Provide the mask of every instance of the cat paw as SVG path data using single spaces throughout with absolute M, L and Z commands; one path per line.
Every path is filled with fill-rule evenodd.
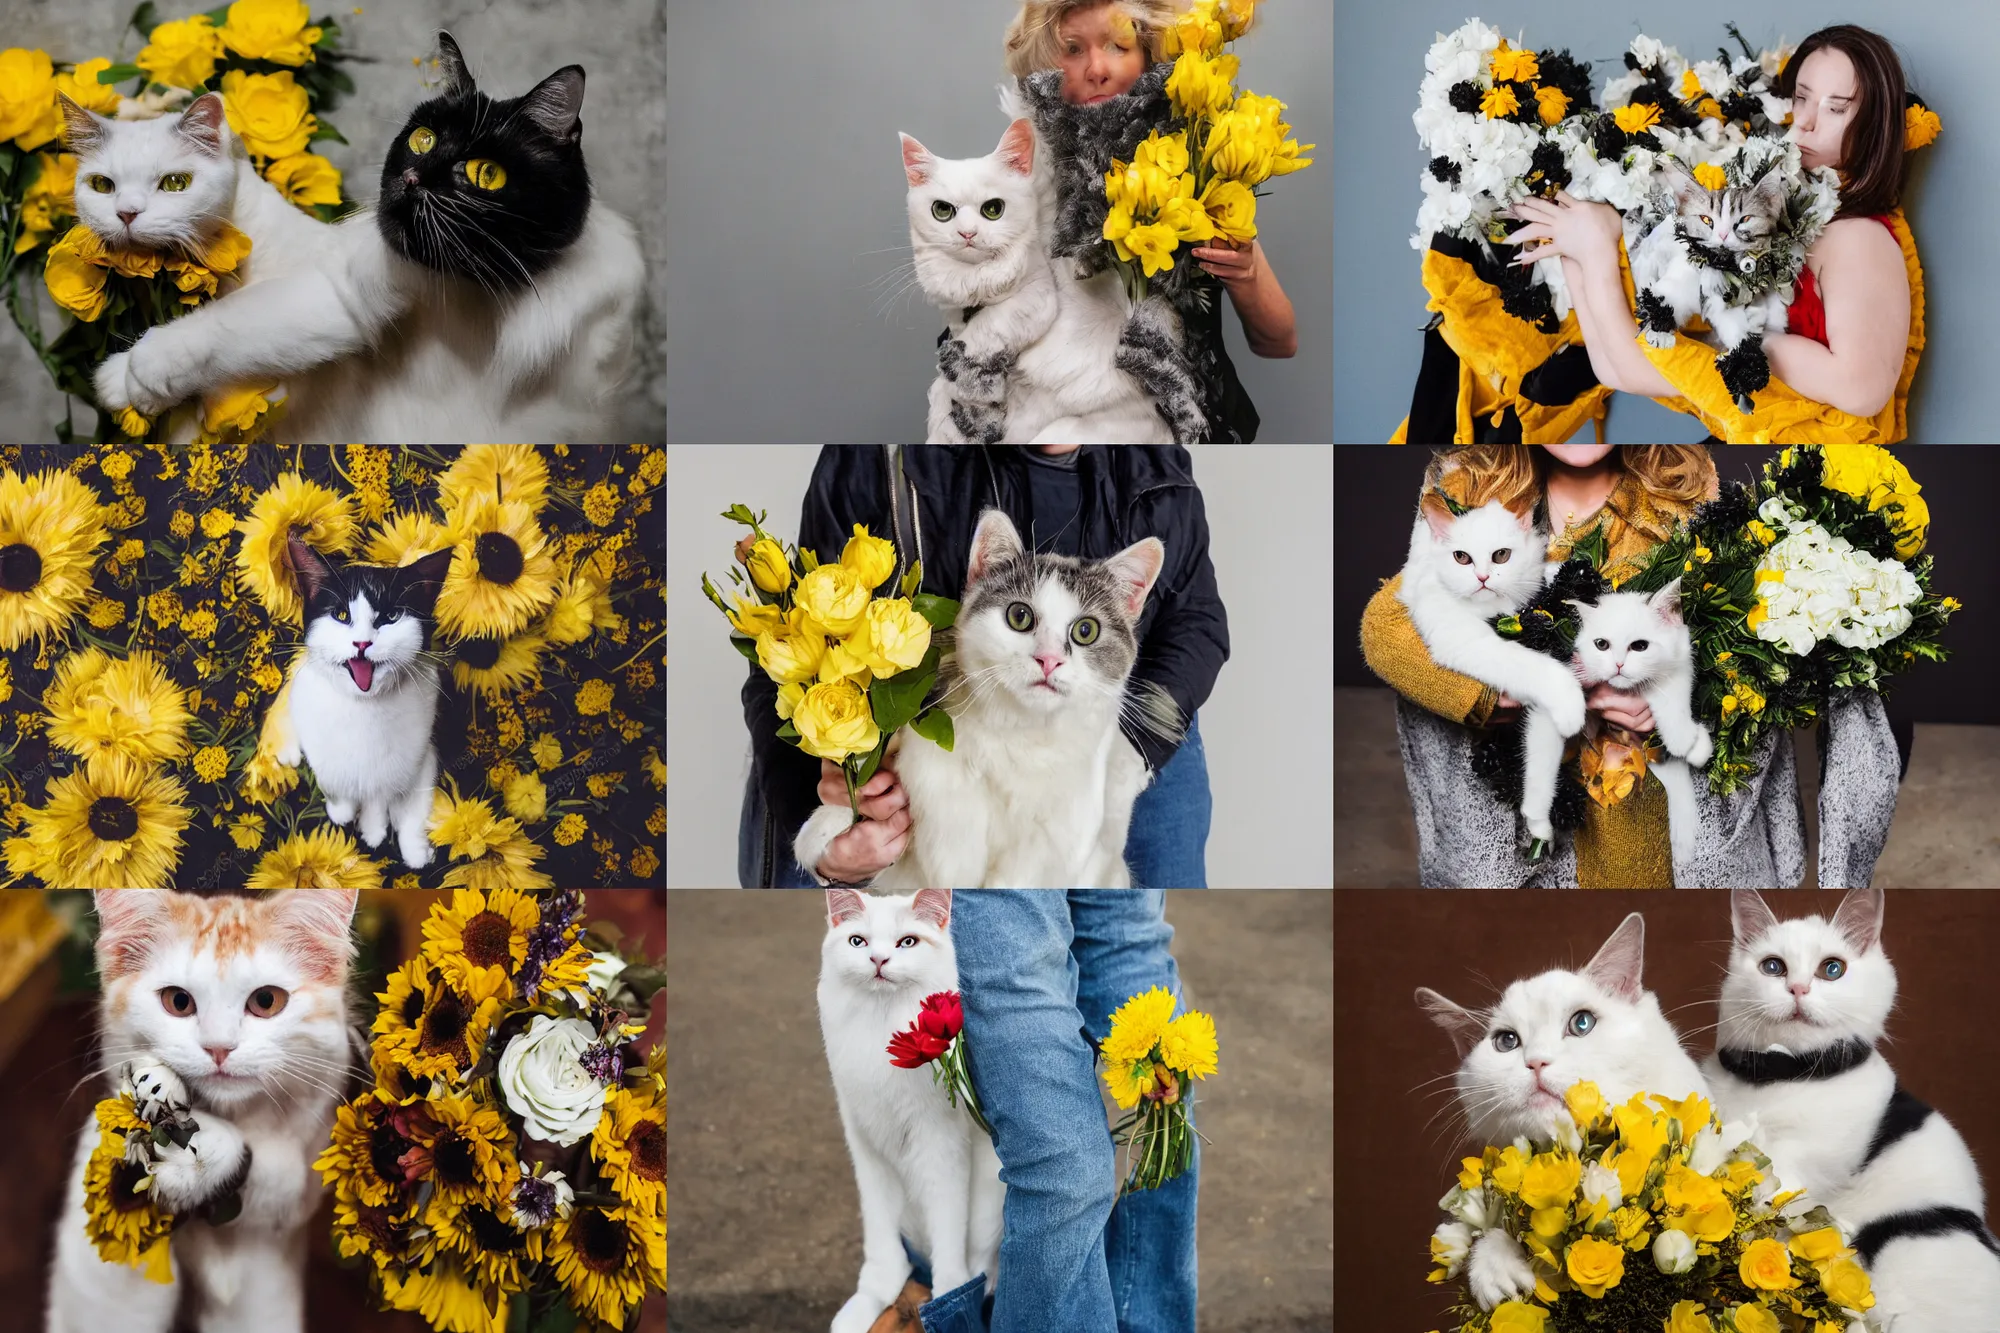
M 173 405 L 172 400 L 162 398 L 142 385 L 134 372 L 132 359 L 137 347 L 133 350 L 114 354 L 101 363 L 92 379 L 100 408 L 114 416 L 129 407 L 147 417 L 156 417 Z
M 420 833 L 414 836 L 400 832 L 398 838 L 400 856 L 406 867 L 412 870 L 421 870 L 430 864 L 433 853 L 432 847 L 427 838 Z
M 939 371 L 953 387 L 952 397 L 958 401 L 986 405 L 999 405 L 1005 401 L 1008 374 L 1014 363 L 1013 354 L 1002 351 L 987 357 L 978 357 L 971 354 L 961 340 L 948 340 L 939 351 Z
M 1696 741 L 1686 749 L 1684 757 L 1691 768 L 1700 768 L 1706 765 L 1713 754 L 1713 742 L 1706 728 L 1696 727 Z
M 363 811 L 359 828 L 359 836 L 362 842 L 371 849 L 379 849 L 386 842 L 389 832 L 386 813 Z
M 1546 710 L 1550 721 L 1564 738 L 1571 737 L 1582 731 L 1586 720 L 1586 709 L 1584 697 L 1580 687 L 1574 687 L 1558 694 L 1550 702 Z
M 275 755 L 276 761 L 282 766 L 290 768 L 297 768 L 303 763 L 303 755 L 301 749 L 296 743 L 288 743 L 278 749 Z
M 886 1312 L 879 1300 L 864 1293 L 857 1292 L 848 1299 L 831 1323 L 830 1333 L 869 1333 L 879 1318 Z
M 329 821 L 337 825 L 348 825 L 354 821 L 357 811 L 356 803 L 335 798 L 327 797 L 325 801 L 326 814 Z
M 120 1082 L 131 1087 L 141 1118 L 150 1120 L 171 1105 L 187 1105 L 187 1093 L 183 1081 L 171 1068 L 155 1060 L 143 1058 L 131 1062 L 120 1070 Z
M 1545 815 L 1534 815 L 1523 811 L 1523 822 L 1532 840 L 1548 843 L 1554 840 L 1554 831 L 1550 819 Z
M 191 1209 L 242 1186 L 250 1150 L 235 1126 L 206 1111 L 197 1115 L 199 1126 L 182 1147 L 170 1141 L 156 1146 L 155 1187 L 159 1201 L 177 1213 Z
M 1482 1309 L 1489 1310 L 1506 1301 L 1528 1299 L 1535 1290 L 1534 1272 L 1519 1241 L 1503 1231 L 1488 1231 L 1474 1242 L 1467 1264 L 1468 1288 Z

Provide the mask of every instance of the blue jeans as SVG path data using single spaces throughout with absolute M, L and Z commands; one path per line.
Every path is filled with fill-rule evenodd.
M 1100 1095 L 1094 1055 L 1080 1029 L 1100 1041 L 1108 1034 L 1111 1011 L 1154 985 L 1181 993 L 1161 891 L 974 890 L 955 895 L 953 920 L 970 1071 L 993 1131 L 1007 1191 L 999 1277 L 992 1303 L 990 1333 L 1194 1333 L 1196 1314 L 1196 1208 L 1200 1152 L 1188 1171 L 1162 1188 L 1116 1197 L 1120 1177 Z M 923 1311 L 927 1333 L 976 1333 L 983 1328 L 979 1279 L 951 1293 L 940 1293 Z

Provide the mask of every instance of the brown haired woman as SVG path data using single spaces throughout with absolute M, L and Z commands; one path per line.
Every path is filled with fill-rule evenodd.
M 1472 772 L 1471 750 L 1483 727 L 1516 716 L 1519 705 L 1477 680 L 1434 664 L 1400 597 L 1400 573 L 1373 596 L 1362 617 L 1362 648 L 1369 667 L 1398 693 L 1398 729 L 1419 836 L 1419 881 L 1426 887 L 1673 888 L 1665 790 L 1650 771 L 1618 798 L 1619 773 L 1634 771 L 1631 753 L 1654 726 L 1643 696 L 1601 684 L 1589 690 L 1581 763 L 1605 776 L 1573 837 L 1562 837 L 1547 861 L 1530 865 L 1521 852 L 1516 816 Z M 1642 558 L 1720 487 L 1715 464 L 1701 445 L 1477 445 L 1436 451 L 1423 490 L 1440 487 L 1458 503 L 1474 507 L 1496 500 L 1518 513 L 1546 513 L 1550 560 L 1564 559 L 1578 540 L 1602 525 L 1607 541 L 1606 576 L 1616 581 L 1635 573 Z M 1886 838 L 1898 783 L 1898 751 L 1879 696 L 1863 691 L 1836 704 L 1822 729 L 1820 885 L 1866 884 Z M 1774 733 L 1754 757 L 1760 771 L 1741 791 L 1727 798 L 1712 797 L 1698 781 L 1702 828 L 1693 867 L 1683 867 L 1702 886 L 1795 886 L 1803 876 L 1805 841 L 1790 737 Z
M 1798 395 L 1867 422 L 1887 415 L 1884 443 L 1904 435 L 1901 404 L 1921 341 L 1921 307 L 1913 321 L 1912 287 L 1898 208 L 1905 171 L 1905 81 L 1899 59 L 1884 37 L 1852 24 L 1816 31 L 1797 48 L 1774 83 L 1774 91 L 1791 102 L 1790 133 L 1807 168 L 1834 166 L 1841 176 L 1839 212 L 1808 252 L 1790 311 L 1788 331 L 1764 339 L 1773 377 Z M 1512 235 L 1510 243 L 1532 246 L 1515 262 L 1559 256 L 1597 379 L 1614 389 L 1668 400 L 1684 397 L 1637 342 L 1638 329 L 1620 265 L 1622 216 L 1608 204 L 1580 202 L 1563 192 L 1553 201 L 1525 200 L 1514 211 L 1532 224 Z M 1815 423 L 1799 440 L 1822 441 L 1824 423 Z M 1731 442 L 1783 442 L 1789 435 L 1765 431 L 1762 439 Z M 1700 412 L 1715 430 L 1731 425 Z

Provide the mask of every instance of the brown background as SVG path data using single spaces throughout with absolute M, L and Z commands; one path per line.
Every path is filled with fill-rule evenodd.
M 1348 890 L 1335 892 L 1335 1289 L 1342 1293 L 1343 1327 L 1419 1332 L 1446 1327 L 1447 1289 L 1426 1284 L 1428 1236 L 1443 1217 L 1436 1207 L 1465 1148 L 1449 1079 L 1457 1064 L 1449 1038 L 1417 1010 L 1412 992 L 1424 984 L 1469 1007 L 1487 1004 L 1511 981 L 1555 967 L 1582 966 L 1629 911 L 1642 911 L 1647 927 L 1645 982 L 1697 1058 L 1707 1055 L 1730 931 L 1727 895 L 1695 892 L 1426 892 L 1402 890 Z M 2000 1120 L 1990 1113 L 2000 1086 L 2000 1039 L 1992 1025 L 1993 940 L 2000 937 L 2000 894 L 1905 890 L 1889 893 L 1884 945 L 1899 974 L 1899 993 L 1884 1049 L 1905 1087 L 1949 1117 L 1981 1162 L 1991 1193 L 2000 1159 Z M 1833 912 L 1840 894 L 1787 892 L 1766 897 L 1781 918 Z

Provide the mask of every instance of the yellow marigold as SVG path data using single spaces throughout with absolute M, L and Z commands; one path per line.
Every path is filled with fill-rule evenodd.
M 618 492 L 604 482 L 599 482 L 591 487 L 584 497 L 583 506 L 585 515 L 593 525 L 604 528 L 615 519 L 619 500 Z
M 1613 113 L 1615 123 L 1620 130 L 1628 134 L 1638 134 L 1660 123 L 1659 107 L 1648 103 L 1638 103 L 1616 108 Z
M 187 696 L 152 655 L 141 650 L 125 660 L 116 660 L 94 647 L 64 658 L 42 700 L 49 716 L 48 735 L 51 742 L 84 757 L 120 752 L 145 766 L 176 758 L 187 751 L 186 728 L 191 717 Z
M 284 683 L 283 675 L 272 663 L 262 663 L 250 673 L 250 679 L 264 691 L 271 692 L 278 690 Z
M 1537 55 L 1533 50 L 1509 47 L 1503 43 L 1492 55 L 1490 65 L 1493 78 L 1500 81 L 1533 81 L 1539 78 L 1540 73 Z
M 1694 169 L 1692 174 L 1697 182 L 1704 189 L 1712 192 L 1724 190 L 1727 183 L 1727 176 L 1723 168 L 1713 163 L 1700 163 Z
M 113 559 L 122 564 L 129 564 L 142 560 L 145 552 L 144 543 L 135 538 L 128 538 L 120 543 L 113 553 Z
M 554 827 L 553 838 L 559 845 L 568 846 L 573 845 L 581 840 L 587 831 L 587 824 L 582 816 L 574 812 L 563 817 Z
M 1913 105 L 1905 109 L 1904 151 L 1913 151 L 1928 145 L 1936 140 L 1941 131 L 1941 120 L 1937 114 L 1926 106 Z
M 1519 99 L 1513 89 L 1504 85 L 1495 85 L 1487 90 L 1481 99 L 1480 114 L 1490 119 L 1499 119 L 1515 114 L 1519 109 Z
M 600 679 L 590 679 L 580 687 L 576 696 L 576 707 L 579 714 L 589 716 L 606 712 L 614 695 L 613 686 Z
M 193 765 L 197 776 L 204 781 L 214 782 L 226 775 L 229 767 L 229 754 L 223 747 L 212 745 L 198 750 L 194 757 Z
M 132 455 L 121 451 L 112 451 L 104 456 L 100 463 L 100 468 L 103 473 L 114 480 L 122 480 L 130 474 L 134 465 Z
M 1538 105 L 1537 114 L 1540 121 L 1546 125 L 1555 125 L 1565 118 L 1571 99 L 1561 89 L 1551 86 L 1537 87 L 1535 94 Z
M 630 865 L 633 875 L 640 880 L 650 880 L 660 864 L 657 856 L 651 847 L 643 846 L 633 852 L 630 858 Z
M 1111 1015 L 1111 1030 L 1100 1049 L 1107 1060 L 1136 1060 L 1148 1056 L 1167 1029 L 1176 1001 L 1170 992 L 1157 986 L 1131 998 Z
M 206 639 L 212 637 L 219 627 L 218 619 L 213 611 L 202 609 L 185 614 L 180 622 L 182 630 L 197 639 Z

